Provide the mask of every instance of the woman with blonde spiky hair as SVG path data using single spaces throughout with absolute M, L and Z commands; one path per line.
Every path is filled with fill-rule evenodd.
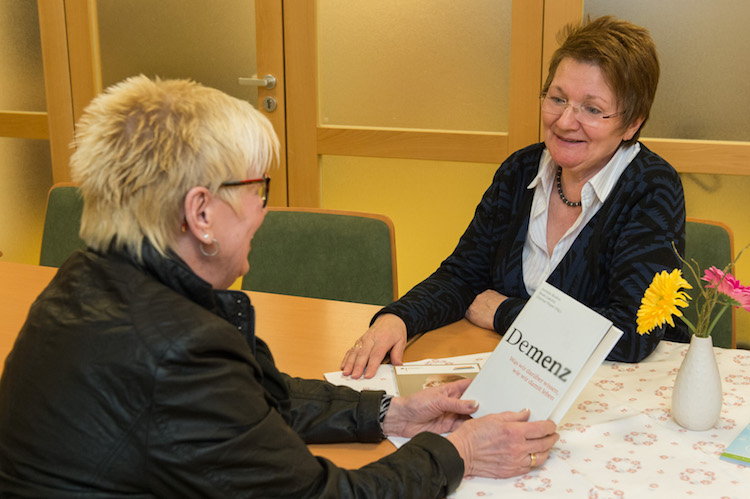
M 278 156 L 278 142 L 268 121 L 249 104 L 193 82 L 178 80 L 151 80 L 140 75 L 108 89 L 91 103 L 81 121 L 71 168 L 85 201 L 80 235 L 89 247 L 72 255 L 35 302 L 7 361 L 0 383 L 0 497 L 202 497 L 446 497 L 466 475 L 505 477 L 522 474 L 545 461 L 558 436 L 552 422 L 522 423 L 529 413 L 509 413 L 467 420 L 477 404 L 460 398 L 468 383 L 456 382 L 406 397 L 391 398 L 379 391 L 359 392 L 322 381 L 292 378 L 277 371 L 268 346 L 254 334 L 255 311 L 246 293 L 225 289 L 247 271 L 251 239 L 265 218 L 270 183 L 267 172 Z M 382 440 L 387 435 L 415 437 L 397 452 L 359 470 L 345 470 L 309 453 L 306 443 Z

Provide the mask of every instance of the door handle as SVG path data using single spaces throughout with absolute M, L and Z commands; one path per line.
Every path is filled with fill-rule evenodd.
M 252 78 L 242 77 L 237 78 L 240 85 L 262 87 L 267 89 L 271 89 L 275 87 L 276 83 L 276 78 L 270 74 L 263 77 L 264 78 L 258 78 L 256 74 Z

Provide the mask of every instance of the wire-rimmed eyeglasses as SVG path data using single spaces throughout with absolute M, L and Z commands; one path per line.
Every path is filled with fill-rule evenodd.
M 607 114 L 596 106 L 589 104 L 582 104 L 578 106 L 574 106 L 565 99 L 545 92 L 540 95 L 542 112 L 555 116 L 561 116 L 568 106 L 573 110 L 575 118 L 583 125 L 594 127 L 601 126 L 605 120 L 613 118 L 625 114 L 622 112 Z

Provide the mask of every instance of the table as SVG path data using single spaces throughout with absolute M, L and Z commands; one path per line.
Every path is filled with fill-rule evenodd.
M 720 460 L 719 455 L 750 421 L 750 351 L 714 348 L 722 379 L 723 407 L 720 419 L 712 429 L 705 431 L 688 431 L 677 425 L 670 415 L 672 385 L 688 345 L 663 341 L 647 359 L 637 364 L 606 362 L 600 367 L 560 423 L 558 430 L 561 437 L 545 465 L 523 476 L 502 480 L 480 478 L 466 479 L 451 497 L 462 498 L 492 496 L 523 497 L 527 494 L 543 494 L 547 497 L 594 498 L 653 497 L 738 498 L 750 497 L 750 468 Z M 455 362 L 464 363 L 465 359 L 457 358 Z
M 688 345 L 662 342 L 653 354 L 639 364 L 604 362 L 560 424 L 559 431 L 561 438 L 546 465 L 526 475 L 505 480 L 465 479 L 454 497 L 474 497 L 488 495 L 519 497 L 524 495 L 544 493 L 548 497 L 636 497 L 644 494 L 653 497 L 747 497 L 750 483 L 750 468 L 721 461 L 717 457 L 750 421 L 750 350 L 715 349 L 723 384 L 724 404 L 720 420 L 713 429 L 702 432 L 686 431 L 670 418 L 670 396 L 672 384 Z M 295 376 L 322 378 L 324 372 L 337 371 L 344 352 L 365 329 L 377 306 L 250 292 L 250 296 L 256 308 L 258 335 L 269 343 L 280 369 Z M 33 300 L 54 275 L 56 269 L 4 262 L 0 264 L 0 361 L 7 355 Z M 491 351 L 500 339 L 496 334 L 473 326 L 465 320 L 424 335 L 406 351 L 405 361 L 458 356 Z M 357 468 L 393 451 L 394 447 L 386 441 L 378 444 L 342 444 L 309 446 L 312 452 L 326 457 L 347 468 Z

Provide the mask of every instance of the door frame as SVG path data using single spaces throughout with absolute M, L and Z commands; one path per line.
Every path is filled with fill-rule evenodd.
M 538 140 L 540 121 L 538 102 L 538 89 L 541 78 L 544 10 L 544 0 L 515 1 L 512 5 L 513 27 L 511 35 L 511 67 L 509 129 L 508 133 L 429 131 L 421 130 L 331 126 L 321 126 L 318 119 L 317 68 L 317 36 L 316 1 L 300 2 L 285 0 L 284 11 L 287 71 L 287 98 L 290 111 L 287 123 L 289 201 L 291 206 L 309 206 L 316 207 L 320 205 L 320 179 L 319 156 L 323 154 L 474 162 L 501 163 L 511 151 Z
M 49 139 L 52 155 L 53 182 L 70 181 L 69 161 L 74 135 L 74 125 L 81 116 L 86 106 L 102 90 L 96 6 L 96 0 L 38 0 L 47 104 L 48 113 L 13 113 L 18 129 L 29 129 L 26 136 Z M 270 205 L 287 206 L 285 124 L 286 110 L 284 72 L 283 0 L 255 0 L 258 75 L 273 74 L 278 82 L 273 89 L 259 88 L 258 93 L 258 108 L 262 109 L 261 103 L 265 97 L 273 97 L 278 104 L 273 112 L 261 111 L 269 118 L 280 140 L 280 163 L 273 171 L 275 189 L 271 193 Z M 0 126 L 0 134 L 5 130 Z

